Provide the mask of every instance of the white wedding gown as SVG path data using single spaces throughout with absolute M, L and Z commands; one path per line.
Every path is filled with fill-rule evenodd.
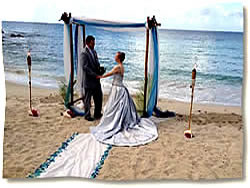
M 157 128 L 154 122 L 149 119 L 145 118 L 140 118 L 137 113 L 135 105 L 127 89 L 123 83 L 123 78 L 121 74 L 115 74 L 113 80 L 112 86 L 108 100 L 104 108 L 103 116 L 99 124 L 95 127 L 91 127 L 91 132 L 95 137 L 99 141 L 103 143 L 118 146 L 135 146 L 145 144 L 155 140 L 158 136 Z

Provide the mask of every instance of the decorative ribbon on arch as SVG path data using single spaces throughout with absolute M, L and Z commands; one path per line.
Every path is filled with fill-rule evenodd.
M 158 36 L 157 27 L 152 27 L 152 29 L 150 30 L 149 53 L 148 80 L 147 94 L 146 105 L 146 111 L 148 116 L 152 116 L 152 114 L 154 110 L 157 105 L 158 94 L 159 90 L 158 84 L 159 76 L 159 47 Z

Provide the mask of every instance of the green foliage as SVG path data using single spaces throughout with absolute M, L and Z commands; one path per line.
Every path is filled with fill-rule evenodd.
M 62 98 L 64 101 L 65 101 L 67 89 L 67 84 L 66 86 L 65 82 L 61 81 L 59 85 L 59 94 Z
M 148 79 L 147 90 L 147 103 L 149 99 L 149 95 L 151 94 L 153 85 L 152 84 L 152 79 L 153 79 L 151 75 L 148 75 Z
M 143 81 L 140 83 L 140 87 L 138 91 L 135 96 L 135 102 L 137 111 L 139 115 L 142 115 L 143 114 L 144 102 L 144 82 L 146 81 Z M 146 101 L 150 100 L 149 99 L 149 94 L 151 93 L 152 89 L 152 76 L 148 75 L 147 93 L 147 97 Z
M 144 100 L 144 81 L 139 84 L 141 85 L 138 91 L 135 95 L 135 102 L 137 111 L 139 115 L 142 115 L 143 114 Z

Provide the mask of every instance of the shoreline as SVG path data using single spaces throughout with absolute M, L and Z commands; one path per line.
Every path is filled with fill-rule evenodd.
M 242 100 L 243 84 L 237 86 L 233 85 L 229 87 L 223 84 L 216 86 L 217 89 L 206 87 L 202 85 L 198 86 L 195 90 L 195 94 L 194 101 L 197 104 L 231 106 L 239 107 L 242 106 Z M 190 102 L 191 92 L 187 86 L 187 84 L 180 86 L 179 84 L 175 85 L 172 80 L 170 83 L 165 85 L 161 85 L 159 92 L 159 98 L 166 99 L 181 102 L 188 103 Z M 32 79 L 32 86 L 34 87 L 46 89 L 59 89 L 61 83 L 64 79 L 64 75 L 56 78 L 44 77 L 38 77 L 34 76 Z M 12 72 L 5 71 L 5 81 L 23 85 L 27 85 L 28 79 L 25 75 L 21 74 L 16 74 Z M 124 80 L 124 84 L 129 90 L 132 95 L 136 94 L 141 86 L 142 82 L 133 80 L 127 81 L 129 80 Z M 101 82 L 104 94 L 108 94 L 111 87 L 111 80 L 107 79 L 102 79 Z M 163 82 L 159 82 L 160 85 Z
M 217 104 L 205 104 L 197 103 L 193 102 L 193 108 L 192 113 L 194 114 L 198 114 L 203 112 L 208 113 L 214 112 L 215 113 L 234 113 L 239 115 L 243 115 L 242 114 L 243 107 L 238 106 L 234 106 Z M 163 98 L 159 98 L 157 107 L 164 111 L 165 110 L 169 110 L 177 112 L 175 113 L 185 114 L 189 114 L 190 103 L 176 100 Z M 5 81 L 6 94 L 6 98 L 8 98 L 8 96 L 13 96 L 13 95 L 21 97 L 29 96 L 28 90 L 28 86 L 23 84 L 19 84 L 14 82 L 9 81 Z M 44 88 L 37 86 L 32 86 L 32 96 L 37 98 L 37 97 L 41 96 L 42 97 L 49 96 L 57 94 L 58 96 L 58 89 L 50 88 Z M 104 94 L 105 99 L 108 95 L 109 94 L 104 93 Z M 24 91 L 22 92 L 18 92 L 18 93 L 15 91 Z M 132 94 L 133 99 L 135 95 Z M 103 103 L 104 107 L 105 103 Z

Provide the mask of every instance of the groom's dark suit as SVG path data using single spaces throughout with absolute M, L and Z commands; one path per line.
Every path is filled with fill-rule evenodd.
M 94 113 L 94 117 L 98 117 L 101 115 L 102 105 L 102 100 L 103 96 L 100 81 L 100 79 L 97 79 L 96 76 L 100 75 L 99 71 L 100 69 L 100 65 L 98 59 L 97 54 L 95 50 L 92 50 L 86 46 L 83 50 L 80 56 L 80 60 L 81 66 L 84 72 L 85 72 L 84 77 L 85 75 L 84 81 L 85 95 L 84 99 L 85 113 L 86 113 L 85 118 L 87 118 L 91 116 L 90 110 L 91 104 L 91 97 L 93 96 L 95 107 Z

